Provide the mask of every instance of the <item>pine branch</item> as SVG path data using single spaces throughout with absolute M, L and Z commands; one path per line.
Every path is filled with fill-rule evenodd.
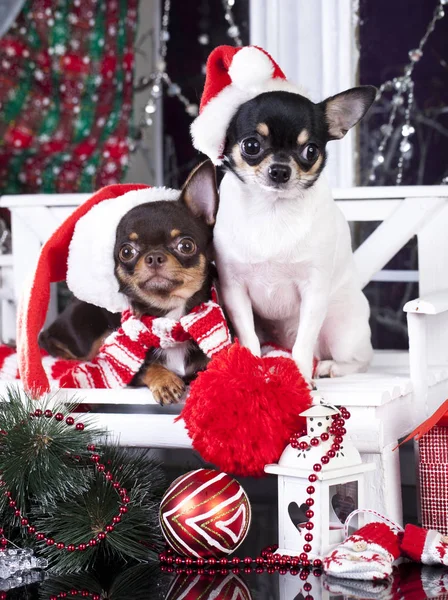
M 60 552 L 55 546 L 47 547 L 42 545 L 42 551 L 49 560 L 52 569 L 56 572 L 77 572 L 94 566 L 98 560 L 119 561 L 125 562 L 131 559 L 140 561 L 155 560 L 162 546 L 158 520 L 158 508 L 162 494 L 163 478 L 159 467 L 147 458 L 147 451 L 131 451 L 116 447 L 98 449 L 106 466 L 127 490 L 130 500 L 127 513 L 122 515 L 121 520 L 97 547 L 75 552 Z M 70 499 L 65 501 L 57 500 L 43 514 L 39 506 L 35 506 L 34 513 L 38 528 L 56 540 L 67 544 L 85 544 L 112 523 L 112 518 L 119 514 L 120 500 L 116 490 L 105 480 L 104 476 L 90 468 L 86 468 L 89 478 L 89 490 L 81 490 Z
M 5 396 L 0 396 L 0 469 L 6 490 L 10 491 L 23 515 L 30 511 L 30 498 L 36 498 L 43 507 L 53 502 L 55 497 L 65 499 L 69 498 L 81 489 L 87 489 L 86 473 L 82 465 L 89 460 L 87 446 L 97 440 L 105 432 L 91 428 L 89 423 L 83 416 L 84 430 L 80 431 L 66 424 L 65 419 L 73 409 L 73 405 L 51 406 L 51 400 L 38 403 L 16 388 L 10 387 Z M 6 507 L 9 499 L 1 494 L 0 501 L 0 509 L 9 523 L 18 524 L 13 512 Z M 50 410 L 52 414 L 60 413 L 65 417 L 61 421 L 43 416 L 46 410 Z M 32 416 L 38 408 L 43 413 L 41 417 Z
M 162 543 L 158 520 L 158 509 L 164 487 L 163 475 L 159 467 L 147 457 L 148 451 L 134 451 L 109 445 L 103 431 L 94 428 L 82 415 L 84 429 L 78 430 L 64 420 L 73 408 L 65 403 L 57 407 L 33 400 L 18 390 L 11 387 L 5 397 L 0 397 L 0 470 L 5 490 L 11 493 L 17 505 L 9 507 L 10 497 L 0 493 L 0 508 L 3 527 L 7 526 L 7 537 L 22 536 L 26 539 L 17 543 L 32 546 L 48 557 L 53 571 L 71 573 L 95 566 L 98 562 L 115 560 L 122 565 L 131 560 L 144 561 L 156 559 Z M 127 489 L 126 513 L 120 495 L 103 473 L 96 469 L 86 448 L 93 442 L 110 477 L 119 487 Z M 88 544 L 94 538 L 98 545 L 71 552 L 45 543 L 48 537 L 68 545 Z M 19 522 L 25 515 L 29 525 L 46 537 L 41 543 L 33 536 L 28 536 Z M 114 529 L 107 532 L 106 539 L 100 541 L 96 536 L 112 524 Z M 58 411 L 65 418 L 58 420 L 53 417 Z M 120 515 L 120 521 L 113 524 L 113 518 Z M 13 516 L 18 507 L 21 516 Z M 104 440 L 100 446 L 98 440 Z

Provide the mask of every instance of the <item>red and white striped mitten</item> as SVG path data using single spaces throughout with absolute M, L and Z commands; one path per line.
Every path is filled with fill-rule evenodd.
M 427 530 L 411 524 L 407 524 L 404 533 L 401 543 L 401 551 L 408 557 L 417 562 L 427 565 L 443 565 L 448 566 L 448 536 L 445 536 L 435 530 Z
M 349 579 L 372 580 L 385 579 L 392 574 L 392 562 L 400 556 L 400 551 L 397 533 L 384 523 L 376 522 L 365 525 L 330 552 L 323 560 L 324 569 L 327 575 Z

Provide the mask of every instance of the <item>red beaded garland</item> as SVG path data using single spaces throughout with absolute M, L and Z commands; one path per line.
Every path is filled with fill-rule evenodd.
M 66 545 L 62 542 L 57 542 L 51 537 L 46 537 L 44 533 L 40 532 L 36 533 L 36 527 L 28 525 L 28 519 L 22 517 L 20 509 L 16 509 L 16 501 L 11 498 L 12 494 L 8 489 L 3 493 L 9 500 L 9 506 L 15 509 L 14 513 L 16 517 L 20 518 L 20 522 L 21 526 L 26 527 L 29 534 L 35 535 L 37 541 L 43 541 L 49 546 L 54 546 L 59 550 L 65 550 L 72 552 L 76 550 L 81 551 L 85 551 L 88 546 L 93 547 L 97 545 L 97 539 L 92 539 L 87 544 L 82 543 L 77 546 L 73 544 Z M 34 413 L 30 413 L 31 418 L 44 416 L 47 418 L 53 418 L 59 422 L 64 421 L 64 415 L 60 413 L 53 414 L 52 410 L 46 410 L 36 409 Z M 130 499 L 125 488 L 120 488 L 120 482 L 113 482 L 113 486 L 118 492 L 120 496 L 125 496 L 122 499 L 124 503 L 128 503 Z M 121 513 L 113 518 L 115 525 L 121 521 L 121 515 L 128 512 L 127 506 L 120 506 L 119 511 Z M 93 454 L 90 459 L 95 463 L 99 463 L 101 457 L 97 454 Z M 82 423 L 77 423 L 75 427 L 77 431 L 83 431 L 86 426 Z M 74 418 L 70 416 L 66 418 L 66 424 L 70 426 L 74 424 Z M 106 532 L 100 532 L 97 536 L 98 541 L 104 540 L 106 536 Z M 92 453 L 96 448 L 94 444 L 89 444 L 86 449 Z M 0 539 L 0 545 L 7 546 L 8 542 L 4 537 Z M 97 467 L 100 472 L 106 470 L 104 465 L 98 464 Z M 106 479 L 112 482 L 113 478 L 112 474 L 108 472 Z M 112 532 L 114 529 L 113 525 L 105 527 L 106 531 Z M 4 481 L 0 480 L 0 486 L 6 485 Z M 6 431 L 1 430 L 0 433 L 7 435 Z M 62 596 L 62 592 L 59 597 L 66 597 L 67 593 Z M 4 533 L 0 528 L 0 536 Z M 74 459 L 81 460 L 79 456 Z M 111 460 L 107 462 L 111 465 Z M 75 595 L 78 593 L 74 589 Z
M 267 573 L 273 573 L 277 570 L 281 574 L 286 573 L 288 568 L 293 575 L 299 574 L 297 567 L 301 564 L 303 568 L 299 575 L 301 579 L 305 580 L 309 577 L 311 565 L 316 569 L 312 573 L 318 578 L 321 574 L 322 563 L 321 559 L 315 559 L 312 564 L 308 557 L 312 549 L 311 542 L 314 536 L 310 533 L 315 525 L 309 520 L 305 525 L 307 532 L 304 537 L 306 543 L 303 547 L 303 551 L 298 557 L 282 556 L 274 554 L 278 546 L 268 547 L 261 551 L 261 555 L 254 559 L 247 557 L 243 559 L 236 557 L 227 560 L 233 566 L 232 572 L 238 573 L 238 567 L 242 561 L 245 566 L 243 570 L 248 573 L 252 571 L 250 566 L 253 562 L 257 565 L 256 572 L 262 573 L 265 566 Z M 345 419 L 351 415 L 344 408 L 341 412 L 343 419 L 338 415 L 333 415 L 333 427 L 329 428 L 329 433 L 324 433 L 318 438 L 312 438 L 309 444 L 303 440 L 299 442 L 299 434 L 293 434 L 290 439 L 291 446 L 305 450 L 312 446 L 316 446 L 322 441 L 327 441 L 330 435 L 334 435 L 334 441 L 329 451 L 313 467 L 314 472 L 307 477 L 310 483 L 316 482 L 318 478 L 315 472 L 321 472 L 323 464 L 328 464 L 329 460 L 334 457 L 346 432 L 344 427 Z M 187 572 L 181 565 L 193 565 L 202 566 L 206 564 L 212 567 L 216 564 L 220 567 L 226 567 L 227 558 L 217 561 L 213 558 L 207 560 L 202 558 L 195 560 L 182 558 L 178 560 L 169 548 L 166 553 L 160 555 L 161 562 L 171 565 L 175 561 L 177 572 Z M 309 485 L 306 492 L 311 496 L 315 493 L 315 486 Z M 306 517 L 311 520 L 314 516 L 314 511 L 309 508 L 306 512 Z M 309 496 L 305 502 L 308 507 L 314 506 L 314 500 Z M 304 591 L 309 592 L 313 587 L 308 583 L 303 587 Z M 172 572 L 174 568 L 161 566 L 163 571 Z M 217 572 L 227 573 L 227 569 L 223 568 Z M 201 568 L 195 571 L 199 574 L 205 571 Z M 312 596 L 308 594 L 305 600 L 311 600 Z M 194 572 L 189 567 L 188 572 Z

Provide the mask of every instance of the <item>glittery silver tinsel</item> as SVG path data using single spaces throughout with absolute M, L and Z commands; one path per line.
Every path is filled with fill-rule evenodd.
M 414 67 L 422 59 L 424 47 L 429 37 L 434 30 L 437 22 L 445 16 L 444 5 L 448 4 L 448 0 L 440 0 L 434 11 L 433 16 L 418 46 L 410 50 L 408 54 L 410 61 L 405 67 L 403 75 L 387 81 L 380 86 L 377 96 L 377 101 L 386 93 L 392 93 L 392 106 L 388 121 L 380 129 L 382 137 L 378 147 L 374 154 L 369 172 L 369 181 L 374 184 L 377 176 L 376 171 L 385 163 L 385 150 L 394 132 L 394 128 L 401 125 L 396 123 L 400 108 L 404 106 L 404 120 L 401 126 L 401 133 L 402 138 L 399 146 L 399 153 L 397 167 L 396 184 L 401 185 L 403 178 L 404 163 L 412 157 L 413 147 L 409 138 L 414 134 L 415 130 L 411 123 L 411 116 L 414 100 L 414 82 L 412 78 Z

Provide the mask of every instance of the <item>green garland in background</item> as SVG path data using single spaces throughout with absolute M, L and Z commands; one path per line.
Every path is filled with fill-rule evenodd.
M 2 73 L 0 79 L 0 193 L 9 194 L 32 192 L 58 193 L 75 192 L 90 192 L 104 185 L 121 182 L 128 166 L 130 125 L 132 120 L 135 33 L 137 29 L 138 0 L 113 0 L 105 2 L 90 0 L 53 0 L 43 3 L 38 0 L 27 0 L 17 19 L 0 41 L 0 61 Z

